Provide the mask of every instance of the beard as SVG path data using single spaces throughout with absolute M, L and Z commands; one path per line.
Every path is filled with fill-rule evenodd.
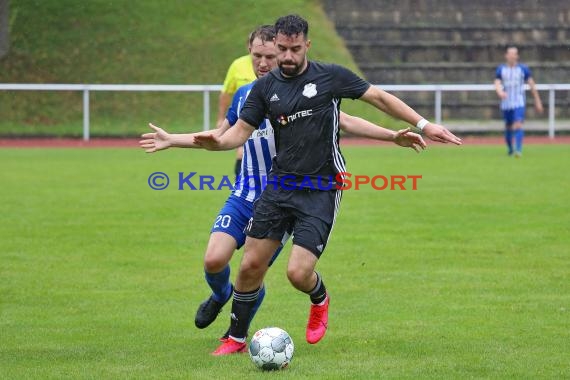
M 296 64 L 295 62 L 291 61 L 282 61 L 284 62 L 279 62 L 279 67 L 282 73 L 287 76 L 295 76 L 299 74 L 303 65 L 304 61 L 300 64 Z M 285 65 L 290 65 L 288 66 L 283 66 Z

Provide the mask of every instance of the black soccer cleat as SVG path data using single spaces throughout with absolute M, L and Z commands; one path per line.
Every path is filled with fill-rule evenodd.
M 232 295 L 223 303 L 214 300 L 211 296 L 205 301 L 200 305 L 196 313 L 195 320 L 195 324 L 197 328 L 202 329 L 208 327 L 212 323 L 213 323 L 221 311 L 224 305 L 228 302 Z M 233 292 L 233 286 L 232 288 L 232 294 Z

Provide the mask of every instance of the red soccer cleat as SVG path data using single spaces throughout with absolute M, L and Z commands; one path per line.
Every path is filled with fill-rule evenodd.
M 229 337 L 211 354 L 217 356 L 239 353 L 245 353 L 247 350 L 247 344 L 244 342 L 238 342 L 233 339 Z
M 310 314 L 306 330 L 306 339 L 309 344 L 314 344 L 320 341 L 324 336 L 326 332 L 328 324 L 328 310 L 330 299 L 329 295 L 327 294 L 324 304 L 322 306 L 311 304 Z

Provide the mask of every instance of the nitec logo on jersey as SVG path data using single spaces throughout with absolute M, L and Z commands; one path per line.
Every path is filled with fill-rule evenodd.
M 299 111 L 292 115 L 286 116 L 288 115 L 281 115 L 277 118 L 277 122 L 283 126 L 285 126 L 289 123 L 297 119 L 298 118 L 302 118 L 310 116 L 312 116 L 312 109 L 308 109 L 310 110 L 305 110 Z

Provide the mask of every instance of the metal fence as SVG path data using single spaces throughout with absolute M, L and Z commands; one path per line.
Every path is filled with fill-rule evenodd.
M 203 92 L 203 129 L 208 131 L 210 124 L 210 92 L 218 92 L 222 89 L 222 85 L 168 85 L 126 84 L 12 84 L 0 83 L 0 90 L 33 91 L 83 91 L 83 140 L 87 141 L 90 137 L 90 130 L 89 115 L 90 103 L 89 96 L 91 91 L 127 91 L 146 92 L 150 91 L 157 92 Z M 434 107 L 435 123 L 442 124 L 442 92 L 475 91 L 495 91 L 494 84 L 428 84 L 426 85 L 384 85 L 380 87 L 384 90 L 389 91 L 416 92 L 434 92 Z M 554 138 L 556 128 L 555 109 L 556 91 L 563 91 L 570 90 L 570 83 L 568 84 L 537 84 L 538 91 L 548 91 L 548 134 L 550 138 Z

